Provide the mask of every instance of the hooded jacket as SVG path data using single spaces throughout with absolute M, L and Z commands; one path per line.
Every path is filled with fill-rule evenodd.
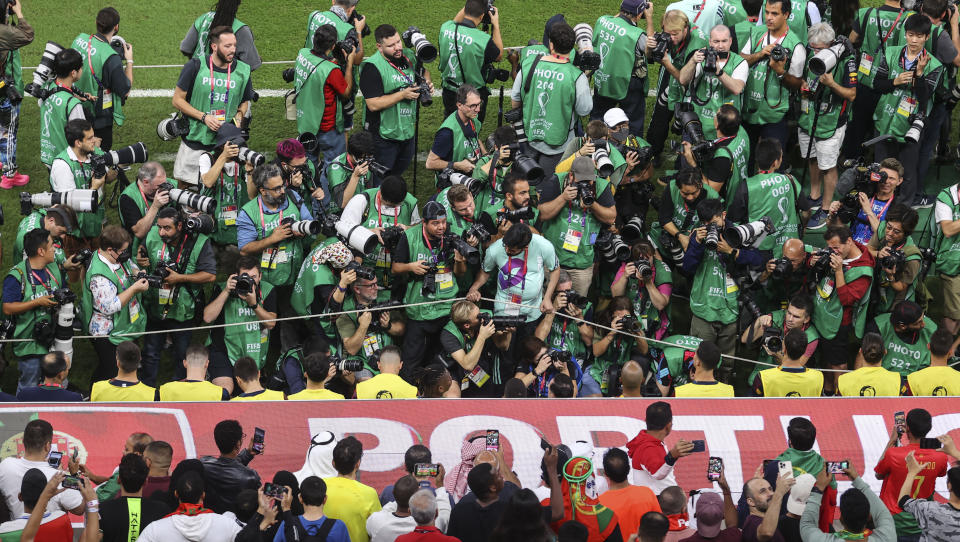
M 236 521 L 216 513 L 207 513 L 192 516 L 180 514 L 172 515 L 150 523 L 140 535 L 137 542 L 233 542 L 242 528 Z

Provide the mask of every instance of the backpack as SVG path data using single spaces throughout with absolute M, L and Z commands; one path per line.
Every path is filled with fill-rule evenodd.
M 327 517 L 324 521 L 315 535 L 311 535 L 307 533 L 302 524 L 299 517 L 295 517 L 293 521 L 285 522 L 284 535 L 286 540 L 293 542 L 325 542 L 337 520 Z

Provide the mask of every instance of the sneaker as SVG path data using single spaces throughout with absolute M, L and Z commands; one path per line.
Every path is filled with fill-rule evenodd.
M 23 186 L 28 184 L 30 180 L 29 176 L 18 172 L 14 176 L 12 180 L 14 186 Z
M 929 208 L 933 206 L 935 202 L 934 198 L 926 194 L 917 194 L 914 198 L 911 208 L 918 209 Z
M 826 227 L 827 219 L 828 214 L 824 210 L 820 209 L 813 214 L 810 219 L 806 227 L 807 231 L 816 231 L 822 229 Z
M 3 175 L 0 179 L 0 188 L 5 189 L 10 189 L 15 187 L 14 178 Z
M 808 209 L 812 211 L 816 211 L 821 209 L 822 203 L 822 196 L 815 199 L 807 195 L 806 199 L 808 204 Z

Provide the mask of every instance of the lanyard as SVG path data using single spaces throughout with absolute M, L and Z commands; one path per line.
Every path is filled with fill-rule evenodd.
M 524 259 L 522 264 L 519 268 L 518 273 L 522 273 L 521 292 L 521 297 L 525 287 L 525 283 L 527 275 L 527 260 L 529 247 L 524 249 Z M 510 284 L 512 278 L 516 278 L 516 275 L 510 275 L 513 268 L 513 260 L 508 255 L 507 270 L 506 268 L 507 284 Z
M 210 79 L 211 82 L 210 89 L 209 99 L 211 110 L 214 102 L 214 91 L 216 78 L 214 74 L 213 63 L 212 59 L 214 55 L 211 55 L 209 63 Z M 227 73 L 226 90 L 224 94 L 224 111 L 228 108 L 229 100 L 232 63 L 227 65 Z
M 894 198 L 891 197 L 882 208 L 876 216 L 880 219 L 884 216 L 888 208 L 891 204 Z M 871 209 L 872 209 L 876 201 L 875 197 L 871 199 Z
M 772 36 L 768 30 L 761 38 L 757 43 L 756 47 L 760 47 L 764 40 L 769 40 Z M 773 43 L 776 44 L 780 44 L 785 38 L 789 33 L 789 29 L 781 37 L 776 39 Z
M 264 213 L 262 203 L 262 197 L 257 199 L 259 209 L 262 229 L 263 229 L 264 235 L 266 235 L 266 229 L 265 224 Z M 279 221 L 282 222 L 283 220 L 283 209 L 279 209 Z
M 36 272 L 35 270 L 31 269 L 30 270 L 31 275 L 48 291 L 51 291 L 51 289 Z M 51 280 L 56 283 L 56 285 L 59 289 L 60 285 L 56 278 L 53 274 L 48 273 Z
M 907 65 L 907 55 L 908 53 L 906 47 L 904 47 L 903 52 L 899 60 L 900 66 L 904 71 L 908 70 Z M 919 53 L 914 61 L 912 71 L 916 71 L 919 66 L 919 62 L 924 56 L 926 52 L 925 48 L 920 50 L 922 51 Z
M 904 8 L 901 8 L 898 13 L 897 17 L 886 34 L 882 37 L 880 45 L 885 45 L 885 43 L 894 29 L 896 28 L 899 21 L 904 12 Z M 879 11 L 877 15 L 878 25 L 878 31 L 879 29 L 879 20 L 880 22 Z
M 122 286 L 126 284 L 126 279 L 128 275 L 127 271 L 123 264 L 119 264 L 119 269 L 123 272 L 123 276 L 119 275 L 116 270 L 111 268 L 111 270 L 118 280 Z
M 175 260 L 175 264 L 179 264 L 182 255 L 183 249 L 186 243 L 181 243 Z M 167 252 L 167 245 L 164 241 L 161 254 L 165 259 Z
M 422 228 L 422 235 L 427 247 L 430 254 L 433 259 L 434 264 L 439 265 L 440 262 L 436 255 L 433 252 L 431 244 L 429 239 L 426 234 L 425 228 Z M 438 252 L 442 252 L 443 248 L 443 237 L 440 240 L 440 248 Z
M 145 208 L 149 208 L 149 203 L 147 198 L 144 193 L 139 184 L 139 182 L 136 184 L 138 191 L 143 199 L 144 204 Z
M 94 36 L 91 35 L 88 40 L 87 48 L 88 60 L 88 64 L 92 77 L 96 80 L 97 78 L 93 68 L 92 59 L 92 40 Z
M 572 218 L 572 214 L 573 202 L 568 202 L 568 216 L 567 220 L 568 226 L 571 224 Z M 583 229 L 586 229 L 586 212 L 581 213 L 580 224 Z
M 472 119 L 468 119 L 467 121 L 470 127 L 474 134 L 474 138 L 472 139 L 465 134 L 464 135 L 469 143 L 473 149 L 473 153 L 474 157 L 480 157 L 480 150 L 479 143 L 478 139 L 479 135 L 476 130 L 474 123 Z
M 403 78 L 409 85 L 414 85 L 415 83 L 414 79 L 410 78 L 404 71 L 397 66 L 391 61 L 385 57 L 384 58 L 388 64 L 396 70 Z M 409 59 L 408 62 L 409 64 Z
M 382 227 L 381 197 L 379 190 L 376 197 L 376 206 L 378 217 L 378 227 Z M 398 226 L 399 214 L 399 207 L 394 207 L 394 226 Z M 429 241 L 428 244 L 429 247 Z

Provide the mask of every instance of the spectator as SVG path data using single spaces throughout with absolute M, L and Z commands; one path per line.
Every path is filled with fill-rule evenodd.
M 621 386 L 621 397 L 643 397 L 644 373 L 642 368 L 638 362 L 630 360 L 621 368 L 619 377 Z
M 724 493 L 723 497 L 713 492 L 701 492 L 700 497 L 696 502 L 695 516 L 696 520 L 696 532 L 685 540 L 692 542 L 740 542 L 742 534 L 740 530 L 736 525 L 736 508 L 732 500 L 729 488 L 724 478 L 722 486 Z M 727 528 L 723 529 L 723 522 L 726 518 Z
M 149 469 L 149 473 L 142 490 L 142 494 L 148 498 L 152 498 L 156 492 L 165 492 L 169 491 L 170 479 L 170 465 L 172 464 L 173 452 L 172 446 L 168 443 L 164 441 L 153 441 L 147 445 L 143 453 L 144 459 Z
M 356 389 L 357 399 L 408 399 L 417 397 L 417 389 L 398 376 L 403 365 L 399 347 L 392 345 L 387 345 L 380 353 L 378 363 L 380 374 L 357 384 Z
M 283 400 L 285 399 L 283 391 L 264 389 L 260 382 L 260 372 L 253 358 L 246 356 L 242 356 L 234 363 L 234 377 L 242 393 L 230 400 L 235 401 Z
M 955 396 L 960 395 L 960 371 L 948 365 L 948 360 L 952 358 L 956 348 L 956 343 L 951 332 L 945 327 L 941 327 L 931 336 L 928 346 L 930 353 L 930 366 L 910 374 L 907 378 L 910 392 L 915 396 Z
M 553 534 L 544 518 L 545 511 L 535 493 L 529 489 L 521 489 L 513 494 L 489 538 L 490 542 L 499 542 L 528 541 L 545 542 L 553 539 Z
M 796 482 L 794 476 L 778 477 L 775 491 L 765 479 L 755 477 L 744 484 L 743 492 L 750 512 L 745 521 L 741 522 L 744 542 L 784 542 L 783 537 L 777 529 L 783 498 Z
M 641 519 L 640 527 L 637 533 L 637 540 L 640 542 L 662 542 L 670 540 L 669 536 L 671 524 L 668 518 L 661 513 L 651 511 L 645 514 Z
M 715 373 L 721 362 L 721 353 L 716 344 L 710 341 L 705 340 L 700 343 L 694 356 L 692 366 L 694 372 L 691 382 L 675 388 L 672 393 L 676 397 L 735 397 L 733 386 L 716 381 Z
M 822 516 L 820 509 L 820 502 L 823 497 L 823 492 L 829 484 L 834 483 L 824 468 L 819 471 L 816 482 L 800 520 L 800 531 L 803 542 L 829 542 L 855 539 L 894 540 L 895 534 L 894 521 L 882 502 L 851 466 L 845 472 L 853 481 L 853 487 L 844 492 L 840 499 L 840 522 L 843 528 L 839 533 L 824 533 L 818 525 L 818 518 Z M 872 529 L 867 528 L 872 519 Z
M 306 455 L 305 462 L 301 470 L 297 471 L 294 475 L 300 483 L 310 476 L 316 476 L 322 479 L 336 476 L 337 472 L 332 463 L 333 451 L 337 443 L 337 438 L 331 431 L 323 431 L 312 436 Z
M 179 478 L 175 490 L 179 505 L 173 513 L 146 526 L 137 540 L 141 542 L 193 542 L 199 540 L 206 542 L 233 542 L 235 537 L 241 530 L 241 526 L 234 520 L 203 507 L 205 492 L 205 484 L 202 475 L 194 471 L 188 471 Z
M 469 490 L 468 485 L 468 476 L 471 469 L 475 467 L 477 457 L 481 452 L 485 451 L 485 437 L 482 435 L 478 435 L 466 440 L 462 444 L 460 454 L 461 461 L 451 469 L 450 475 L 445 478 L 444 486 L 454 503 L 462 499 Z
M 416 478 L 421 489 L 427 489 L 447 495 L 447 491 L 444 487 L 445 470 L 442 464 L 437 464 L 438 470 L 437 476 L 417 476 L 416 471 L 417 464 L 432 464 L 432 454 L 429 448 L 421 444 L 415 444 L 408 448 L 404 455 L 404 465 L 406 472 Z M 393 491 L 393 485 L 387 485 L 380 494 L 380 504 L 385 506 L 394 500 Z M 441 516 L 446 512 L 446 516 L 441 523 L 444 531 L 449 516 L 450 500 L 446 498 L 447 507 L 441 505 L 438 509 Z
M 903 384 L 904 380 L 899 373 L 885 369 L 881 365 L 885 354 L 885 350 L 882 337 L 876 333 L 869 332 L 864 335 L 858 355 L 857 362 L 858 368 L 852 372 L 841 374 L 838 378 L 837 396 L 898 396 L 908 391 Z
M 588 486 L 594 483 L 592 461 L 583 457 L 573 457 L 562 466 L 562 482 L 560 486 L 563 502 L 563 520 L 575 520 L 585 524 L 590 532 L 589 541 L 594 542 L 614 542 L 622 540 L 622 533 L 617 513 L 602 504 L 597 498 L 590 495 Z M 547 480 L 551 487 L 551 504 L 556 502 L 554 477 L 550 476 Z M 554 527 L 558 528 L 561 522 L 554 510 Z M 553 472 L 545 454 L 544 464 L 548 472 Z
M 150 471 L 144 459 L 139 454 L 129 453 L 122 458 L 119 465 L 120 496 L 100 504 L 100 527 L 103 542 L 127 542 L 137 535 L 151 523 L 164 517 L 171 511 L 161 500 L 144 499 L 142 491 Z
M 330 498 L 326 510 L 329 517 L 340 520 L 345 523 L 350 535 L 350 542 L 370 542 L 366 529 L 366 521 L 371 514 L 382 509 L 375 489 L 359 482 L 357 478 L 363 453 L 362 445 L 355 437 L 349 436 L 339 441 L 333 449 L 333 465 L 337 472 L 337 476 L 325 479 L 327 494 Z
M 809 369 L 805 366 L 808 360 L 806 353 L 808 346 L 808 338 L 806 333 L 798 327 L 788 331 L 783 338 L 781 351 L 774 352 L 763 346 L 764 350 L 779 360 L 780 366 L 760 371 L 755 378 L 753 384 L 753 392 L 756 397 L 819 397 L 823 393 L 824 383 L 824 373 L 815 369 Z
M 781 517 L 778 526 L 778 530 L 783 537 L 785 542 L 803 542 L 800 533 L 800 520 L 816 480 L 814 476 L 808 473 L 804 473 L 796 477 L 796 483 L 791 490 L 787 499 L 786 507 L 787 513 Z
M 169 382 L 160 386 L 158 393 L 159 401 L 227 401 L 231 398 L 229 392 L 224 388 L 205 380 L 210 362 L 206 348 L 200 345 L 191 345 L 187 350 L 183 364 L 186 370 L 186 379 L 179 381 Z
M 370 515 L 366 521 L 366 530 L 371 542 L 393 542 L 398 536 L 408 533 L 417 526 L 409 510 L 409 500 L 415 492 L 419 490 L 419 483 L 413 476 L 408 474 L 400 478 L 393 486 L 394 505 L 380 510 Z
M 898 504 L 906 513 L 910 513 L 915 519 L 923 534 L 919 540 L 933 542 L 947 541 L 955 538 L 960 519 L 960 467 L 954 467 L 947 471 L 947 488 L 950 496 L 947 504 L 921 498 L 911 497 L 911 491 L 916 480 L 924 468 L 916 458 L 914 451 L 906 456 L 907 468 L 907 474 L 900 492 Z
M 558 373 L 550 383 L 548 391 L 548 398 L 574 398 L 576 391 L 576 386 L 570 375 L 563 373 Z
M 412 496 L 409 503 L 411 514 L 418 526 L 412 532 L 398 537 L 395 542 L 460 542 L 457 538 L 442 534 L 441 530 L 435 526 L 435 520 L 438 516 L 437 502 L 434 496 L 427 489 L 421 489 Z
M 96 475 L 85 464 L 81 464 L 71 458 L 68 462 L 70 474 L 75 476 L 80 472 L 93 483 L 97 485 L 96 493 L 99 500 L 106 501 L 113 499 L 120 493 L 121 487 L 119 480 L 119 468 L 115 469 L 110 477 Z M 154 439 L 147 433 L 135 432 L 126 439 L 121 457 L 131 453 L 142 456 L 146 448 Z
M 639 485 L 650 487 L 657 495 L 668 487 L 677 485 L 673 471 L 676 461 L 692 452 L 693 444 L 680 438 L 669 451 L 663 441 L 672 432 L 672 411 L 668 402 L 658 401 L 647 406 L 645 418 L 647 429 L 643 430 L 633 439 L 627 443 L 628 452 L 632 460 L 632 466 L 636 471 L 634 481 Z
M 252 436 L 248 448 L 241 450 L 244 436 L 243 429 L 237 420 L 223 420 L 216 425 L 214 431 L 214 439 L 220 453 L 219 457 L 205 456 L 201 458 L 204 468 L 204 485 L 214 491 L 220 499 L 220 503 L 210 507 L 218 513 L 234 510 L 234 498 L 239 491 L 246 488 L 255 489 L 260 487 L 260 477 L 255 470 L 247 466 L 258 452 L 254 449 Z
M 323 480 L 315 476 L 309 476 L 300 485 L 300 501 L 303 505 L 303 514 L 295 518 L 291 510 L 292 492 L 288 489 L 281 501 L 282 514 L 283 520 L 273 542 L 297 541 L 314 539 L 335 542 L 351 542 L 352 539 L 344 522 L 325 515 L 325 506 L 328 500 L 327 486 Z
M 32 511 L 40 505 L 41 495 L 46 492 L 44 487 L 48 485 L 45 473 L 33 467 L 25 473 L 20 484 L 18 496 L 27 517 L 20 516 L 0 524 L 0 539 L 7 540 L 21 540 L 29 517 L 32 516 Z M 46 542 L 73 542 L 73 531 L 69 516 L 62 509 L 44 513 L 40 524 L 36 532 L 37 539 Z M 55 475 L 50 479 L 59 481 L 65 476 L 61 473 Z M 45 503 L 49 503 L 49 499 L 42 499 Z
M 137 371 L 140 366 L 141 352 L 138 346 L 133 341 L 124 341 L 117 345 L 116 351 L 117 375 L 114 379 L 94 382 L 91 389 L 90 402 L 107 401 L 112 402 L 127 401 L 152 401 L 156 399 L 157 389 L 142 383 L 137 376 Z
M 65 383 L 69 369 L 69 362 L 63 352 L 55 351 L 47 354 L 41 360 L 40 368 L 43 381 L 39 386 L 25 388 L 19 391 L 17 395 L 18 401 L 27 402 L 75 402 L 83 400 L 83 396 L 79 393 L 67 390 Z
M 614 511 L 619 519 L 621 532 L 627 534 L 636 533 L 644 514 L 651 511 L 660 512 L 660 506 L 656 496 L 650 488 L 637 485 L 631 485 L 628 479 L 630 472 L 630 460 L 626 452 L 618 448 L 611 448 L 603 455 L 603 470 L 608 486 L 608 490 L 600 494 L 598 498 L 600 503 Z
M 585 525 L 575 520 L 571 520 L 563 523 L 558 530 L 557 537 L 557 542 L 588 542 L 589 532 Z
M 693 529 L 690 528 L 686 493 L 678 486 L 671 486 L 664 489 L 658 496 L 658 501 L 662 512 L 668 520 L 668 532 L 665 536 L 666 542 L 675 542 L 687 538 L 693 534 Z M 641 518 L 641 524 L 643 524 L 643 518 Z
M 53 430 L 51 423 L 41 419 L 29 421 L 24 429 L 22 439 L 24 452 L 21 457 L 9 456 L 0 463 L 0 489 L 11 517 L 21 516 L 24 512 L 24 504 L 18 497 L 25 474 L 32 469 L 39 469 L 48 479 L 58 471 L 46 461 L 52 448 Z M 50 512 L 63 511 L 82 515 L 84 508 L 84 501 L 79 491 L 70 489 L 52 496 L 46 508 Z
M 332 364 L 328 353 L 313 353 L 306 357 L 303 364 L 305 368 L 306 386 L 304 390 L 289 396 L 288 400 L 344 399 L 345 397 L 341 394 L 325 389 L 325 384 L 331 380 L 337 373 L 337 367 Z

